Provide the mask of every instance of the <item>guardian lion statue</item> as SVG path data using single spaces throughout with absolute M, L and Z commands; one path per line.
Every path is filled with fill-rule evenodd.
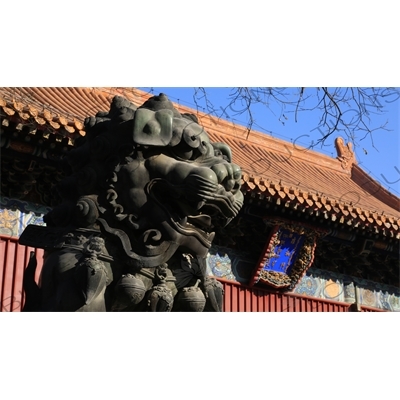
M 37 261 L 32 258 L 23 277 L 26 296 L 24 311 L 222 311 L 223 286 L 206 272 L 206 257 L 215 235 L 215 228 L 225 226 L 237 215 L 243 204 L 243 195 L 240 189 L 241 168 L 232 163 L 230 146 L 222 143 L 211 143 L 209 137 L 194 115 L 179 113 L 164 94 L 151 98 L 138 108 L 124 98 L 117 96 L 112 100 L 109 112 L 100 112 L 85 120 L 86 136 L 76 141 L 74 149 L 67 154 L 67 177 L 55 187 L 63 202 L 45 216 L 46 227 L 28 226 L 20 238 L 20 243 L 46 249 L 39 286 L 33 281 Z

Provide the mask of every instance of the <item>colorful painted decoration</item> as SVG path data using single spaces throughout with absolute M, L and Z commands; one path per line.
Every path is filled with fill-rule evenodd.
M 252 280 L 249 284 L 253 285 L 258 283 L 262 284 L 266 284 L 275 288 L 282 289 L 292 290 L 300 280 L 308 269 L 312 264 L 314 257 L 314 252 L 316 244 L 316 240 L 320 233 L 312 229 L 285 222 L 280 222 L 279 224 L 275 224 L 259 261 Z
M 29 225 L 45 225 L 42 215 L 51 210 L 50 208 L 36 205 L 25 201 L 22 201 L 1 196 L 0 199 L 0 235 L 15 237 L 19 237 L 24 230 Z

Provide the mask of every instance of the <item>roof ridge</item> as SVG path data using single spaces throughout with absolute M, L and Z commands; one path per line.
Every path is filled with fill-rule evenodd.
M 339 173 L 350 174 L 349 169 L 344 168 L 343 162 L 339 157 L 335 158 L 324 154 L 312 149 L 297 145 L 296 141 L 292 143 L 255 130 L 250 130 L 243 126 L 209 114 L 172 102 L 177 110 L 182 113 L 186 113 L 195 114 L 198 118 L 200 123 L 206 130 L 210 130 L 222 136 L 236 138 L 248 143 L 263 147 L 270 152 L 274 152 L 287 157 L 293 157 L 308 163 L 312 163 L 320 167 L 332 169 Z M 87 87 L 90 92 L 97 92 L 103 94 L 107 98 L 118 95 L 124 96 L 130 101 L 138 107 L 154 95 L 135 88 L 121 87 Z M 76 116 L 52 106 L 41 104 L 44 109 L 49 108 L 50 112 L 59 114 L 66 118 L 68 125 L 76 127 Z M 41 103 L 36 99 L 27 95 L 17 95 L 21 102 L 25 98 L 37 106 Z M 1 93 L 4 99 L 6 97 L 12 98 L 9 94 Z M 83 126 L 79 126 L 79 130 L 83 130 Z M 41 117 L 43 112 L 38 111 Z
M 366 192 L 370 195 L 375 197 L 381 201 L 395 210 L 400 212 L 400 198 L 395 195 L 388 190 L 382 185 L 372 177 L 358 165 L 353 165 L 351 172 L 351 179 L 356 183 Z
M 176 109 L 181 113 L 186 113 L 195 114 L 199 120 L 200 125 L 206 129 L 210 129 L 214 132 L 224 136 L 237 138 L 256 145 L 260 145 L 269 151 L 273 151 L 285 156 L 293 157 L 303 161 L 334 170 L 341 173 L 348 174 L 350 173 L 348 169 L 344 168 L 342 160 L 324 154 L 312 149 L 302 146 L 296 144 L 296 141 L 292 143 L 265 133 L 260 132 L 226 120 L 220 117 L 215 116 L 171 101 Z M 131 101 L 138 101 L 134 105 L 139 105 L 154 95 L 135 88 L 94 88 L 92 89 L 103 91 L 109 94 L 120 95 L 125 95 Z

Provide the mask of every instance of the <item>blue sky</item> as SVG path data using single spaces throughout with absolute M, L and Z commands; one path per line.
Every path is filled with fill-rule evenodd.
M 378 128 L 385 125 L 385 129 L 378 129 L 363 139 L 364 134 L 358 133 L 356 137 L 356 144 L 353 148 L 359 165 L 386 188 L 400 197 L 400 163 L 399 159 L 400 139 L 400 88 L 399 94 L 388 96 L 379 100 L 383 111 L 377 114 L 371 107 L 366 107 L 369 116 L 365 121 L 370 129 Z M 252 110 L 254 122 L 253 129 L 290 142 L 296 140 L 297 144 L 307 147 L 319 139 L 322 135 L 318 129 L 320 114 L 316 111 L 304 111 L 299 113 L 295 122 L 294 113 L 288 109 L 284 110 L 276 104 L 272 103 L 269 109 L 262 105 L 253 106 Z M 236 123 L 246 126 L 249 120 L 247 114 L 238 115 L 238 111 L 242 108 L 239 102 L 231 108 L 227 107 L 232 88 L 224 88 L 206 88 L 207 97 L 215 111 L 213 114 Z M 140 89 L 156 94 L 163 92 L 169 96 L 170 100 L 196 109 L 197 107 L 206 113 L 211 112 L 199 95 L 194 100 L 195 89 L 191 87 L 141 87 Z M 337 155 L 333 140 L 338 136 L 342 136 L 347 140 L 344 134 L 336 132 L 326 141 L 324 146 L 316 145 L 313 150 L 335 157 Z M 315 88 L 306 88 L 305 92 L 315 93 Z M 350 115 L 350 108 L 345 109 Z M 288 89 L 288 93 L 293 90 Z

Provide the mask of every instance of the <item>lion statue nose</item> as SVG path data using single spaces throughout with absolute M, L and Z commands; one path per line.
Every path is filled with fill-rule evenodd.
M 217 175 L 218 183 L 222 185 L 225 189 L 227 191 L 235 193 L 240 189 L 240 183 L 242 174 L 239 166 L 235 164 L 231 163 L 220 163 L 212 166 L 211 169 Z

